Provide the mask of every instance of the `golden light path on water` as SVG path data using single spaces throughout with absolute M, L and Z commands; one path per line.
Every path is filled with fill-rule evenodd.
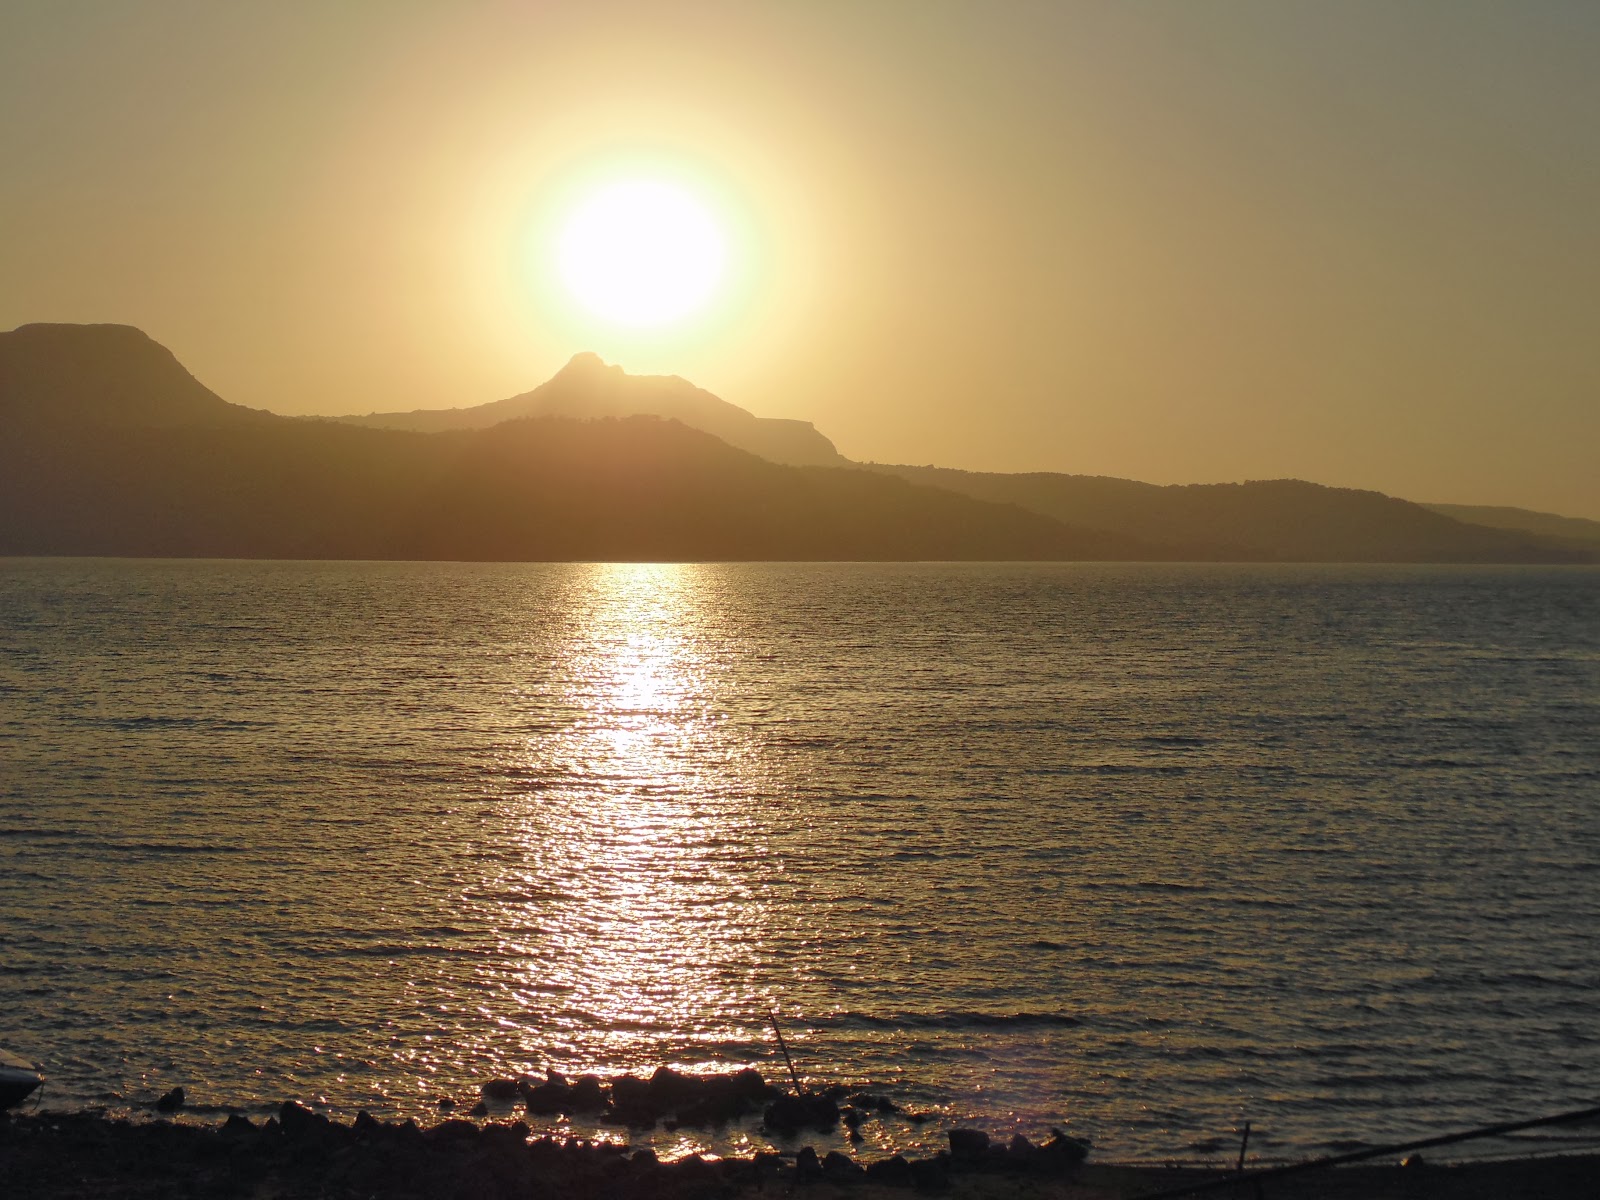
M 557 1070 L 569 1076 L 756 1067 L 772 1083 L 786 1076 L 766 1015 L 776 1005 L 803 1081 L 887 1095 L 907 1111 L 872 1117 L 857 1147 L 838 1134 L 764 1138 L 758 1118 L 692 1133 L 527 1116 L 536 1133 L 625 1139 L 664 1154 L 803 1144 L 871 1157 L 936 1150 L 953 1124 L 1039 1139 L 1054 1125 L 1094 1139 L 1097 1156 L 1227 1155 L 1247 1119 L 1263 1155 L 1308 1155 L 1468 1128 L 1501 1096 L 1525 1114 L 1575 1108 L 1595 1071 L 1596 667 L 1594 572 L 1450 568 L 876 564 L 591 565 L 34 560 L 0 566 L 0 909 L 6 912 L 0 1043 L 49 1065 L 51 1105 L 140 1117 L 174 1084 L 187 1088 L 186 1119 L 209 1123 L 234 1106 L 260 1121 L 294 1098 L 348 1122 L 358 1112 L 428 1123 L 472 1107 L 486 1080 Z
M 720 658 L 705 642 L 709 624 L 698 611 L 717 596 L 694 566 L 613 564 L 577 570 L 561 606 L 572 622 L 547 687 L 507 698 L 548 715 L 554 728 L 528 737 L 515 768 L 529 783 L 508 809 L 501 841 L 516 854 L 490 886 L 503 895 L 539 897 L 555 882 L 558 893 L 539 905 L 543 936 L 538 944 L 501 944 L 498 959 L 527 964 L 509 997 L 518 1007 L 488 1016 L 502 1024 L 530 1023 L 526 1045 L 530 1060 L 554 1062 L 571 1075 L 624 1061 L 648 1075 L 664 1035 L 703 1044 L 763 1038 L 764 1015 L 773 999 L 758 986 L 759 953 L 769 912 L 743 864 L 768 853 L 757 802 L 781 782 L 766 771 L 756 744 L 738 731 L 717 704 Z M 667 1064 L 682 1071 L 706 1072 L 739 1068 L 707 1052 Z M 657 1144 L 664 1156 L 706 1149 L 702 1141 L 686 1134 L 677 1146 Z

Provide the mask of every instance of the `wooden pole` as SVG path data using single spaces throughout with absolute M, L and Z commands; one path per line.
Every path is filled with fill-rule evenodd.
M 804 1095 L 804 1091 L 800 1083 L 778 1022 L 776 1010 L 769 1010 L 769 1014 L 779 1045 L 795 1087 L 796 1095 Z

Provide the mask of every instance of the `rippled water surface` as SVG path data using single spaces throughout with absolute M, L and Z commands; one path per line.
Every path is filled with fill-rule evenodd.
M 1324 1151 L 1600 1102 L 1600 571 L 1581 569 L 926 565 L 528 565 L 0 561 L 0 1044 L 47 1064 L 50 1106 L 138 1107 L 175 1082 L 202 1105 L 314 1100 L 336 1114 L 427 1115 L 491 1077 L 554 1067 L 570 1073 L 753 1065 L 780 1077 L 767 1011 L 782 1013 L 800 1071 L 816 1081 L 870 1082 L 941 1123 L 872 1122 L 872 1145 L 931 1143 L 949 1117 L 1032 1134 L 1062 1124 L 1112 1157 L 1189 1157 L 1228 1145 L 1246 1118 L 1264 1154 Z M 752 1126 L 709 1135 L 656 1133 L 661 1149 L 766 1145 Z

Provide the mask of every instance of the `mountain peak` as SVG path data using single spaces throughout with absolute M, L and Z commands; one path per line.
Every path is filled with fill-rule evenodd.
M 619 376 L 626 374 L 620 366 L 608 364 L 594 351 L 580 351 L 572 356 L 566 365 L 557 373 L 557 377 L 573 377 L 578 376 L 587 377 L 605 374 Z
M 379 413 L 339 419 L 358 424 L 433 432 L 447 429 L 486 428 L 505 421 L 530 418 L 557 417 L 588 420 L 646 415 L 675 420 L 770 461 L 793 465 L 843 466 L 845 462 L 831 442 L 806 422 L 760 418 L 677 375 L 631 374 L 588 350 L 575 353 L 554 376 L 530 391 L 474 408 L 447 410 L 419 410 L 409 413 Z

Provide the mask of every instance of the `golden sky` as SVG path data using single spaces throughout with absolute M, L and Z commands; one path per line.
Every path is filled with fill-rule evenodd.
M 1511 504 L 1600 518 L 1600 5 L 1578 2 L 1211 0 L 957 3 L 937 0 L 605 2 L 8 0 L 0 20 L 0 329 L 31 321 L 118 321 L 141 326 L 228 400 L 293 414 L 475 405 L 531 388 L 584 348 L 639 372 L 678 373 L 761 415 L 811 419 L 851 458 L 996 470 L 1054 470 L 1179 483 L 1293 476 L 1433 501 Z M 728 232 L 728 287 L 695 321 L 646 335 L 582 316 L 550 276 L 549 244 L 566 198 L 588 178 L 643 169 L 690 180 Z

